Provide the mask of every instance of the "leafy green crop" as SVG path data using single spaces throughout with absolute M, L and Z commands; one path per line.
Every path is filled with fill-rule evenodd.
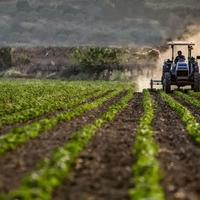
M 49 131 L 59 123 L 62 121 L 68 121 L 74 119 L 79 116 L 80 116 L 87 111 L 94 109 L 102 105 L 103 103 L 112 98 L 125 89 L 120 87 L 119 88 L 100 98 L 94 101 L 95 102 L 86 103 L 76 108 L 69 112 L 63 113 L 61 113 L 56 116 L 49 119 L 43 119 L 37 122 L 32 123 L 32 124 L 11 130 L 11 132 L 7 133 L 7 134 L 0 137 L 0 155 L 8 151 L 9 150 L 13 150 L 17 148 L 20 144 L 23 144 L 34 138 L 38 137 L 37 136 L 45 131 Z
M 94 82 L 95 83 L 84 81 L 70 82 L 52 81 L 54 82 L 44 81 L 31 81 L 27 83 L 15 81 L 0 81 L 0 128 L 6 125 L 12 125 L 18 123 L 25 122 L 31 119 L 34 119 L 43 115 L 44 114 L 56 111 L 65 111 L 71 109 L 75 106 L 83 103 L 94 97 L 100 96 L 104 94 L 109 91 L 117 89 L 119 87 L 123 87 L 121 83 Z
M 188 103 L 190 103 L 190 104 L 195 106 L 199 108 L 200 108 L 200 101 L 191 96 L 188 95 L 178 91 L 176 91 L 175 94 L 182 99 Z
M 94 91 L 96 90 L 92 91 L 89 91 L 89 93 L 85 93 L 85 94 L 80 92 L 79 95 L 73 96 L 72 95 L 66 98 L 62 98 L 61 100 L 54 98 L 50 98 L 44 102 L 42 102 L 42 104 L 38 106 L 23 110 L 20 112 L 16 112 L 12 114 L 8 115 L 6 115 L 0 118 L 1 119 L 0 124 L 0 128 L 4 126 L 5 125 L 11 125 L 20 122 L 25 122 L 31 119 L 33 119 L 47 113 L 59 110 L 63 110 L 72 109 L 72 108 L 85 102 L 89 99 L 95 96 L 98 97 L 98 96 L 103 94 L 105 92 L 101 90 L 99 91 Z M 104 91 L 107 92 L 107 90 Z
M 41 83 L 37 81 L 33 82 L 27 83 L 22 84 L 16 81 L 12 81 L 8 83 L 1 80 L 0 85 L 0 116 L 11 115 L 17 113 L 21 115 L 20 111 L 25 110 L 32 109 L 40 107 L 46 107 L 50 104 L 57 102 L 64 102 L 74 97 L 77 97 L 83 94 L 90 93 L 97 91 L 102 90 L 102 87 L 107 88 L 111 88 L 113 84 L 107 84 L 103 83 L 99 84 L 98 82 L 93 85 L 89 82 L 65 82 L 65 84 L 62 82 L 55 82 L 54 84 L 45 81 Z
M 195 97 L 199 98 L 200 96 L 200 92 L 195 92 L 191 90 L 190 89 L 188 93 L 191 97 Z
M 9 194 L 2 198 L 2 200 L 13 200 L 17 199 L 24 200 L 50 200 L 53 192 L 55 188 L 59 186 L 62 182 L 69 174 L 72 168 L 73 164 L 81 152 L 92 138 L 97 130 L 104 125 L 104 124 L 113 120 L 119 112 L 123 110 L 128 104 L 128 102 L 133 98 L 133 93 L 132 89 L 129 89 L 127 95 L 121 98 L 116 104 L 112 105 L 108 108 L 107 112 L 103 114 L 100 118 L 96 119 L 94 123 L 87 125 L 82 128 L 77 132 L 73 134 L 73 136 L 68 143 L 62 147 L 56 150 L 52 155 L 50 159 L 45 159 L 39 166 L 37 170 L 32 173 L 23 180 L 21 185 L 19 189 Z
M 170 96 L 163 92 L 160 92 L 160 94 L 162 98 L 171 109 L 175 111 L 180 118 L 184 124 L 188 133 L 191 137 L 196 143 L 200 144 L 200 124 L 198 123 L 197 122 L 195 118 L 189 110 L 185 107 L 179 103 L 174 99 Z
M 161 175 L 159 163 L 156 157 L 158 152 L 158 148 L 154 141 L 153 136 L 152 123 L 154 116 L 154 112 L 153 103 L 150 95 L 148 91 L 144 89 L 144 98 L 143 102 L 144 110 L 144 116 L 141 118 L 139 126 L 137 130 L 136 140 L 135 144 L 133 148 L 133 152 L 136 157 L 136 162 L 132 168 L 133 172 L 133 178 L 134 188 L 129 189 L 130 198 L 134 200 L 164 200 L 164 193 L 160 185 Z

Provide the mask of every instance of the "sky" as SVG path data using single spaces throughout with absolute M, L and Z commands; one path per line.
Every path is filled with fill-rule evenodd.
M 77 46 L 81 45 L 106 46 L 127 46 L 132 47 L 155 46 L 160 45 L 168 40 L 177 38 L 181 36 L 189 25 L 200 26 L 200 0 L 109 0 L 0 0 L 0 46 Z

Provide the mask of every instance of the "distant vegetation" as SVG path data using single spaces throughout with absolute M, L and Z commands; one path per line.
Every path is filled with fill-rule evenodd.
M 121 60 L 121 51 L 118 49 L 106 48 L 96 47 L 92 47 L 90 48 L 85 50 L 77 49 L 75 50 L 74 55 L 75 60 L 77 63 L 85 68 L 85 70 L 98 71 L 102 71 L 109 68 L 114 65 L 119 65 Z
M 16 61 L 17 64 L 20 65 L 27 65 L 31 63 L 31 61 L 28 55 L 22 53 L 22 54 L 19 55 Z
M 11 53 L 11 48 L 6 47 L 4 48 L 0 48 L 0 71 L 4 70 L 11 67 L 12 62 Z
M 84 48 L 86 49 L 80 48 L 76 49 L 73 53 L 73 58 L 76 64 L 76 65 L 80 66 L 82 74 L 83 73 L 91 74 L 95 74 L 95 78 L 99 79 L 103 72 L 103 74 L 104 74 L 102 78 L 108 80 L 109 80 L 111 75 L 113 71 L 113 69 L 119 68 L 119 66 L 122 60 L 122 52 L 120 49 L 114 48 L 95 47 L 92 47 L 88 48 Z
M 0 67 L 1 71 L 0 76 L 17 77 L 15 76 L 24 77 L 61 78 L 73 80 L 122 80 L 136 77 L 140 74 L 144 74 L 146 69 L 150 75 L 152 69 L 155 67 L 155 63 L 159 57 L 159 51 L 155 49 L 147 48 L 135 49 L 137 48 L 125 48 L 103 47 L 91 47 L 86 46 L 84 47 L 51 47 L 25 48 L 21 47 L 17 48 L 4 48 L 0 49 Z

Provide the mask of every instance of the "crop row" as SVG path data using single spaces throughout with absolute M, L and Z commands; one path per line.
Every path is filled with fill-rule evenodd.
M 0 118 L 0 128 L 1 128 L 6 125 L 12 125 L 16 123 L 23 122 L 25 122 L 29 120 L 43 115 L 43 114 L 59 110 L 66 110 L 71 109 L 75 106 L 79 105 L 85 102 L 89 99 L 93 97 L 98 97 L 98 96 L 103 94 L 103 90 L 99 90 L 101 91 L 91 91 L 88 93 L 79 94 L 79 95 L 73 98 L 73 96 L 70 96 L 70 98 L 66 99 L 66 101 L 61 100 L 61 101 L 54 99 L 54 98 L 44 102 L 41 106 L 35 107 L 25 110 L 23 110 L 20 112 L 15 113 L 10 115 L 6 115 Z
M 200 124 L 198 123 L 197 122 L 195 118 L 189 110 L 174 99 L 172 97 L 161 91 L 160 94 L 163 100 L 171 109 L 175 111 L 182 121 L 185 126 L 187 131 L 190 136 L 195 142 L 200 144 Z
M 64 89 L 59 86 L 47 86 L 49 87 L 44 86 L 44 88 L 39 88 L 40 92 L 34 89 L 34 92 L 31 91 L 30 94 L 31 98 L 29 107 L 27 109 L 20 107 L 23 101 L 27 101 L 27 95 L 25 95 L 26 98 L 22 98 L 20 100 L 16 105 L 16 101 L 13 106 L 7 108 L 10 108 L 1 113 L 0 120 L 0 129 L 5 125 L 11 125 L 20 122 L 25 122 L 30 119 L 33 119 L 42 115 L 46 113 L 53 112 L 53 111 L 71 109 L 74 105 L 83 103 L 94 96 L 92 95 L 97 92 L 96 96 L 104 94 L 110 90 L 116 89 L 120 87 L 125 87 L 121 84 L 117 85 L 118 84 L 109 84 L 102 82 L 91 86 L 90 82 L 85 82 L 80 85 L 75 82 L 66 82 Z M 33 96 L 39 94 L 45 89 L 45 94 L 47 94 L 37 98 L 37 100 L 34 104 L 32 100 L 36 98 Z M 23 88 L 27 93 L 27 87 L 29 88 L 29 86 L 24 85 L 20 90 L 21 98 L 23 95 Z M 46 90 L 50 92 L 51 91 L 55 90 L 54 94 L 49 94 Z M 12 114 L 4 114 L 6 113 L 10 113 L 12 110 Z M 0 106 L 6 104 L 0 103 Z M 16 87 L 15 85 L 11 87 Z
M 8 133 L 0 137 L 0 154 L 3 154 L 9 150 L 17 149 L 18 145 L 23 144 L 34 138 L 38 137 L 37 136 L 45 131 L 49 131 L 50 130 L 58 124 L 58 123 L 63 122 L 69 121 L 76 118 L 80 116 L 87 111 L 94 109 L 102 105 L 107 101 L 117 95 L 124 90 L 122 89 L 124 88 L 119 88 L 118 90 L 114 90 L 114 91 L 94 101 L 95 102 L 86 103 L 73 109 L 72 111 L 60 113 L 57 115 L 49 119 L 43 119 L 37 122 L 18 128 L 12 130 Z
M 121 111 L 126 107 L 133 96 L 133 92 L 132 89 L 129 89 L 127 94 L 123 97 L 115 104 L 110 106 L 106 112 L 99 118 L 98 118 L 92 123 L 83 127 L 77 132 L 75 132 L 69 142 L 68 142 L 62 147 L 58 149 L 52 154 L 51 158 L 43 161 L 39 166 L 37 170 L 33 172 L 23 180 L 21 185 L 18 189 L 3 197 L 3 195 L 0 199 L 4 200 L 5 199 L 17 199 L 24 200 L 39 199 L 48 200 L 52 198 L 52 193 L 58 186 L 62 184 L 62 182 L 69 174 L 72 169 L 73 164 L 80 154 L 81 152 L 92 138 L 98 129 L 102 127 L 106 123 L 112 121 L 120 111 Z M 100 102 L 103 103 L 103 101 Z
M 44 85 L 37 87 L 34 85 L 28 84 L 30 85 L 25 85 L 17 87 L 18 85 L 9 84 L 5 85 L 0 85 L 2 101 L 0 101 L 0 116 L 4 116 L 6 114 L 10 114 L 18 112 L 22 110 L 39 107 L 43 106 L 43 107 L 49 104 L 54 101 L 63 101 L 63 102 L 73 97 L 92 91 L 102 90 L 103 86 L 105 87 L 105 84 L 94 86 L 92 86 L 86 82 L 85 84 L 79 85 L 76 83 L 66 83 L 66 85 L 62 87 L 61 89 L 59 85 L 50 85 L 48 86 Z M 16 94 L 13 90 L 17 90 L 17 94 Z M 109 88 L 109 83 L 107 87 L 105 88 Z
M 189 95 L 193 97 L 200 98 L 200 92 L 195 92 L 190 90 L 188 93 Z
M 154 117 L 154 109 L 153 102 L 151 98 L 150 93 L 146 90 L 144 90 L 144 101 L 143 99 L 144 114 L 140 121 L 139 126 L 136 133 L 136 139 L 135 143 L 133 147 L 133 153 L 136 157 L 136 161 L 134 164 L 132 169 L 133 173 L 133 178 L 134 188 L 129 189 L 130 198 L 134 200 L 139 199 L 143 200 L 146 199 L 160 200 L 164 200 L 164 194 L 163 190 L 160 185 L 161 175 L 159 162 L 156 158 L 158 152 L 158 148 L 154 141 L 153 136 L 152 122 Z
M 191 96 L 178 91 L 174 93 L 176 94 L 176 96 L 180 97 L 182 99 L 186 102 L 197 107 L 198 108 L 200 108 L 200 101 L 197 99 Z
M 61 95 L 60 91 L 56 93 L 55 91 L 55 93 L 43 95 L 39 97 L 31 96 L 33 97 L 23 97 L 18 101 L 20 102 L 10 103 L 5 103 L 1 105 L 0 116 L 3 116 L 21 112 L 23 110 L 33 109 L 36 108 L 43 107 L 47 105 L 52 103 L 53 101 L 60 102 L 64 102 L 69 99 L 88 92 L 88 90 L 79 91 L 78 95 L 77 96 L 77 91 L 73 90 L 70 91 L 72 92 L 68 91 L 70 93 L 64 93 L 64 91 Z
M 0 115 L 8 114 L 25 109 L 33 107 L 37 105 L 41 102 L 50 98 L 64 94 L 64 96 L 68 95 L 68 91 L 72 91 L 70 87 L 65 87 L 61 90 L 60 88 L 42 85 L 34 85 L 30 84 L 26 85 L 20 85 L 16 84 L 14 86 L 12 82 L 11 84 L 4 84 L 0 86 L 1 90 L 0 112 Z
M 25 97 L 25 101 L 28 97 L 38 97 L 45 96 L 49 94 L 68 94 L 76 88 L 79 90 L 81 90 L 85 88 L 98 88 L 98 84 L 97 86 L 93 86 L 88 82 L 83 82 L 85 83 L 79 82 L 64 82 L 58 81 L 60 82 L 52 81 L 54 82 L 48 81 L 50 82 L 42 81 L 32 81 L 28 80 L 28 82 L 18 81 L 6 81 L 0 80 L 0 89 L 1 87 L 0 94 L 1 94 L 0 99 L 0 103 L 7 103 L 5 102 L 14 103 L 20 103 L 21 98 Z

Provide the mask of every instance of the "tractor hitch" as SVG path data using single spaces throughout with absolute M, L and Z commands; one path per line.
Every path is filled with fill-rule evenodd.
M 151 79 L 150 83 L 150 87 L 152 91 L 154 88 L 153 89 L 154 85 L 162 85 L 162 81 L 160 80 L 155 80 Z

